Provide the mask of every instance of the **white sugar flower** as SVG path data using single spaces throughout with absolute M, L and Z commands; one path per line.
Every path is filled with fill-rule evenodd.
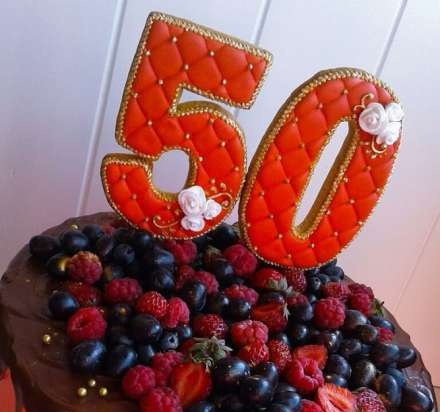
M 207 203 L 206 196 L 202 187 L 198 186 L 193 186 L 188 188 L 181 191 L 178 195 L 178 203 L 185 215 L 190 216 L 201 216 L 205 212 Z
M 218 216 L 221 212 L 222 208 L 220 204 L 214 200 L 209 198 L 206 205 L 206 209 L 203 215 L 206 220 L 211 220 Z
M 388 120 L 391 122 L 399 122 L 403 120 L 404 114 L 403 110 L 400 104 L 394 102 L 390 102 L 385 108 L 386 114 L 387 112 Z
M 387 145 L 391 145 L 395 143 L 398 139 L 400 135 L 401 127 L 401 122 L 397 121 L 393 122 L 389 122 L 387 126 L 381 133 L 377 135 L 376 140 L 377 144 Z
M 190 216 L 186 215 L 188 216 L 184 216 L 181 220 L 181 224 L 184 229 L 189 231 L 198 232 L 202 231 L 205 225 L 205 222 L 203 216 L 192 215 Z
M 385 129 L 388 124 L 388 117 L 386 112 L 383 106 L 379 103 L 373 102 L 368 105 L 361 113 L 359 117 L 359 124 L 360 128 L 366 132 L 374 135 L 378 135 Z

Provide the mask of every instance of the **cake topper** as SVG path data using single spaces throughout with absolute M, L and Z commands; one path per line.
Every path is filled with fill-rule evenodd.
M 157 238 L 188 239 L 200 236 L 220 224 L 231 211 L 244 184 L 239 211 L 240 230 L 247 245 L 258 257 L 270 264 L 301 269 L 317 267 L 333 259 L 357 234 L 377 203 L 391 172 L 400 142 L 403 111 L 391 89 L 366 71 L 349 68 L 332 69 L 318 73 L 292 93 L 273 120 L 259 146 L 245 178 L 245 142 L 241 128 L 228 112 L 212 102 L 179 102 L 183 88 L 231 106 L 248 108 L 252 105 L 271 64 L 271 55 L 266 51 L 234 38 L 182 19 L 159 13 L 151 13 L 148 19 L 128 76 L 117 121 L 116 138 L 118 143 L 136 154 L 109 154 L 102 160 L 101 173 L 104 189 L 109 203 L 122 218 L 135 227 L 150 231 Z M 297 212 L 317 162 L 336 129 L 343 122 L 349 123 L 349 131 L 342 147 L 310 210 L 302 222 L 297 222 Z M 152 183 L 153 163 L 165 152 L 174 149 L 183 150 L 189 157 L 190 166 L 185 188 L 179 193 L 162 192 Z

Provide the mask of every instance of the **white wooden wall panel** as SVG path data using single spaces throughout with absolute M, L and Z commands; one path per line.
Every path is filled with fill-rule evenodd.
M 104 154 L 121 150 L 114 141 L 115 120 L 128 70 L 148 13 L 157 10 L 183 17 L 258 44 L 274 53 L 273 67 L 255 104 L 249 111 L 238 111 L 238 119 L 246 134 L 249 160 L 272 118 L 293 89 L 319 70 L 340 66 L 360 67 L 375 73 L 393 87 L 406 109 L 405 129 L 400 156 L 390 183 L 381 203 L 359 236 L 339 260 L 349 275 L 372 286 L 396 314 L 422 351 L 436 383 L 440 385 L 440 365 L 437 354 L 440 334 L 432 324 L 432 319 L 440 315 L 440 302 L 436 295 L 440 285 L 438 278 L 440 231 L 440 167 L 437 160 L 440 155 L 440 140 L 436 137 L 435 121 L 438 117 L 436 103 L 440 87 L 435 77 L 440 71 L 440 8 L 438 0 L 338 0 L 331 2 L 324 0 L 245 0 L 186 1 L 102 0 L 70 2 L 66 0 L 17 1 L 7 0 L 0 3 L 0 38 L 5 39 L 0 56 L 0 198 L 0 271 L 29 236 L 74 214 L 90 213 L 108 208 L 99 180 L 99 165 Z M 176 178 L 175 170 L 186 169 L 185 158 L 174 153 L 156 169 L 157 183 L 167 189 L 176 189 L 183 180 L 183 175 Z M 323 177 L 338 146 L 331 145 L 320 168 Z M 201 99 L 186 92 L 184 99 Z

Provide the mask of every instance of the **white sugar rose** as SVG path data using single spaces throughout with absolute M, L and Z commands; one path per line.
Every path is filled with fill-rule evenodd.
M 181 191 L 178 195 L 178 203 L 185 215 L 190 216 L 201 216 L 206 209 L 206 197 L 203 189 L 199 186 L 193 186 L 188 188 Z
M 388 120 L 391 122 L 398 122 L 403 120 L 404 114 L 403 110 L 400 104 L 393 102 L 388 104 L 385 108 L 386 114 L 387 112 Z
M 220 204 L 214 200 L 209 198 L 206 205 L 206 209 L 203 215 L 206 220 L 211 220 L 218 216 L 221 212 L 222 208 Z
M 388 117 L 383 106 L 379 103 L 373 102 L 368 105 L 361 113 L 359 117 L 359 125 L 361 129 L 370 134 L 377 135 L 383 131 L 386 127 L 388 123 Z
M 194 216 L 184 216 L 181 220 L 181 224 L 184 229 L 189 231 L 198 232 L 202 231 L 205 225 L 205 222 L 202 216 L 196 216 L 192 215 Z
M 376 138 L 376 142 L 379 144 L 391 145 L 397 141 L 400 135 L 401 126 L 401 122 L 395 121 L 397 122 L 390 122 L 387 126 Z

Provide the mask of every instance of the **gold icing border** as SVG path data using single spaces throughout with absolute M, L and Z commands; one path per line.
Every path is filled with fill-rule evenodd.
M 296 88 L 279 109 L 264 135 L 251 161 L 246 178 L 239 205 L 239 226 L 241 235 L 249 249 L 262 261 L 273 266 L 298 269 L 298 270 L 311 269 L 321 266 L 333 260 L 334 257 L 326 261 L 310 267 L 294 267 L 271 261 L 261 256 L 250 240 L 247 229 L 251 223 L 247 224 L 245 211 L 258 173 L 268 149 L 298 103 L 315 88 L 324 83 L 331 80 L 343 79 L 349 77 L 360 78 L 386 90 L 397 104 L 399 101 L 392 89 L 385 83 L 366 71 L 355 68 L 342 67 L 320 71 Z M 314 229 L 298 232 L 292 223 L 292 230 L 295 235 L 299 234 L 301 238 L 305 238 L 316 229 L 328 205 L 331 201 L 339 184 L 344 177 L 345 172 L 357 146 L 347 144 L 351 141 L 359 142 L 357 128 L 353 131 L 353 123 L 357 116 L 353 112 L 353 118 L 349 121 L 350 129 L 338 154 L 314 202 L 305 219 L 300 225 L 309 219 L 315 222 L 310 226 Z M 296 205 L 296 211 L 292 220 L 294 221 L 298 206 L 302 200 L 303 196 L 309 185 L 312 173 L 337 126 L 343 121 L 347 122 L 348 118 L 343 118 L 331 129 L 327 133 L 327 138 L 320 152 L 311 165 L 311 170 Z M 393 171 L 395 162 L 393 162 L 390 173 L 385 183 L 378 194 L 378 199 L 365 220 L 359 223 L 360 227 L 351 240 L 338 251 L 337 256 L 350 245 L 362 229 L 365 222 L 371 215 L 379 203 L 385 188 Z M 401 136 L 399 136 L 399 144 L 392 155 L 396 158 L 400 146 Z M 333 181 L 328 176 L 336 176 Z M 343 152 L 345 156 L 340 156 Z

